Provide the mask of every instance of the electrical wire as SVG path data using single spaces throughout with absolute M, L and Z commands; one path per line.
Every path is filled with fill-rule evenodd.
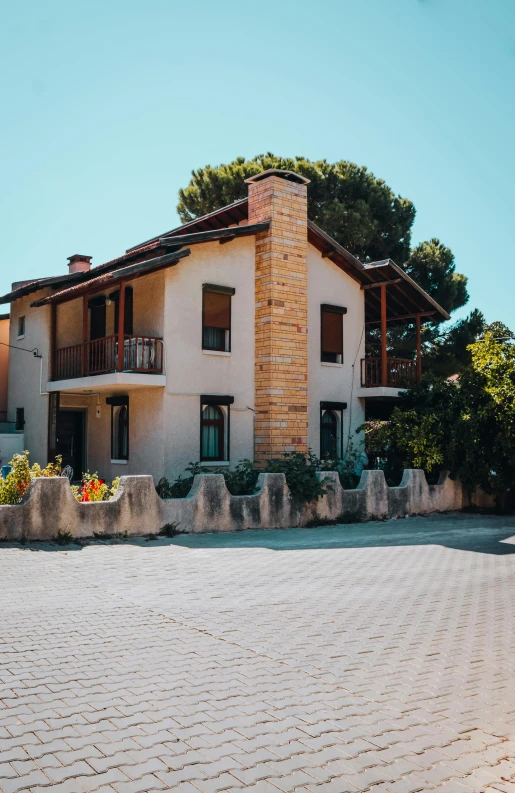
M 22 351 L 26 351 L 32 353 L 34 357 L 38 358 L 42 358 L 37 347 L 32 349 L 25 348 L 13 345 L 8 344 L 0 341 L 0 345 L 5 346 L 9 348 L 18 350 Z

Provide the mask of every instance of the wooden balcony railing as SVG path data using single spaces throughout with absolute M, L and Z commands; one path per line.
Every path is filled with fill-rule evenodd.
M 118 349 L 119 345 L 117 334 L 80 344 L 55 350 L 54 380 L 69 379 L 118 371 L 158 374 L 163 372 L 163 340 L 157 337 L 124 335 L 123 361 L 119 367 Z
M 361 360 L 361 387 L 375 387 L 385 385 L 389 387 L 400 388 L 405 388 L 417 383 L 419 379 L 419 372 L 416 360 L 396 358 L 387 358 L 387 369 L 385 382 L 383 382 L 382 371 L 382 362 L 381 358 L 365 358 Z

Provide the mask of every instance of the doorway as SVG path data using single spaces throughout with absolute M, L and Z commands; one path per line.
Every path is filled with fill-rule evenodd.
M 85 418 L 86 412 L 83 410 L 69 410 L 63 409 L 58 411 L 57 416 L 56 445 L 56 454 L 62 455 L 62 466 L 71 466 L 73 470 L 73 481 L 80 481 L 85 468 Z

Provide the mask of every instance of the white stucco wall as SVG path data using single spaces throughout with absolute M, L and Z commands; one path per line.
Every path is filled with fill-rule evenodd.
M 41 290 L 11 303 L 10 344 L 16 347 L 22 347 L 30 350 L 37 348 L 43 359 L 35 358 L 29 353 L 11 348 L 9 358 L 8 417 L 11 422 L 15 420 L 16 408 L 25 408 L 25 447 L 30 451 L 30 461 L 46 465 L 47 461 L 48 395 L 40 396 L 40 380 L 41 364 L 43 368 L 43 391 L 45 391 L 49 370 L 50 307 L 30 308 L 28 303 L 47 295 L 48 291 Z M 25 314 L 25 335 L 23 339 L 18 339 L 18 318 Z
M 354 430 L 364 421 L 364 404 L 356 395 L 360 385 L 360 360 L 364 355 L 364 292 L 360 289 L 360 285 L 327 258 L 323 259 L 318 250 L 309 244 L 308 249 L 308 372 L 309 394 L 309 445 L 316 454 L 320 455 L 320 401 L 347 402 L 347 409 L 343 411 L 343 447 L 344 453 L 350 436 L 355 448 L 361 443 Z M 344 352 L 342 365 L 321 363 L 321 330 L 320 307 L 323 303 L 346 307 L 348 312 L 343 317 Z
M 112 392 L 108 390 L 79 398 L 62 394 L 62 405 L 87 407 L 87 468 L 109 479 L 121 474 L 151 474 L 156 481 L 164 474 L 171 480 L 184 471 L 188 463 L 200 461 L 200 394 L 233 395 L 234 403 L 230 408 L 230 465 L 254 455 L 253 424 L 254 390 L 254 334 L 255 330 L 254 237 L 247 237 L 222 245 L 216 242 L 191 247 L 191 255 L 173 267 L 134 281 L 134 333 L 141 335 L 163 336 L 165 343 L 166 387 L 126 388 L 130 403 L 130 458 L 127 465 L 112 464 L 110 451 L 110 407 L 104 401 Z M 309 444 L 317 455 L 320 451 L 320 404 L 322 400 L 349 403 L 343 414 L 343 446 L 345 450 L 349 434 L 356 444 L 355 428 L 364 421 L 363 404 L 356 395 L 359 387 L 359 363 L 364 351 L 364 297 L 359 285 L 310 245 L 308 259 Z M 48 397 L 39 395 L 39 362 L 27 353 L 11 354 L 9 404 L 13 419 L 16 407 L 24 407 L 26 418 L 26 444 L 33 460 L 46 464 Z M 202 351 L 202 286 L 205 282 L 233 288 L 231 350 L 230 355 Z M 44 357 L 43 391 L 47 380 L 50 307 L 31 309 L 27 303 L 45 294 L 41 292 L 12 304 L 11 343 L 16 344 L 17 319 L 21 313 L 26 315 L 26 336 L 22 346 L 39 348 Z M 345 306 L 348 312 L 344 317 L 344 360 L 341 366 L 323 364 L 320 360 L 320 306 L 323 302 Z M 80 341 L 82 321 L 81 299 L 58 307 L 58 346 Z M 113 312 L 108 310 L 107 333 L 112 333 Z M 98 399 L 101 407 L 101 418 L 95 417 Z M 91 377 L 91 389 L 95 392 L 95 379 Z
M 245 407 L 254 407 L 254 237 L 247 237 L 222 245 L 216 242 L 191 247 L 191 256 L 165 271 L 165 288 L 164 335 L 166 346 L 167 392 L 165 396 L 163 433 L 165 442 L 164 465 L 167 477 L 172 478 L 183 472 L 188 463 L 200 459 L 200 394 L 234 395 L 234 403 L 230 409 L 230 460 L 232 465 L 245 457 L 253 460 L 253 412 Z M 236 292 L 232 298 L 231 335 L 231 354 L 215 354 L 202 351 L 202 283 L 208 283 L 235 288 Z

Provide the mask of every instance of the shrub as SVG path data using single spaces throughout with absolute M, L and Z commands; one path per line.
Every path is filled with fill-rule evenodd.
M 320 498 L 327 493 L 331 486 L 319 480 L 316 473 L 320 470 L 321 462 L 310 449 L 307 455 L 297 452 L 289 452 L 284 454 L 282 458 L 274 459 L 268 462 L 267 473 L 284 473 L 289 488 L 292 495 L 302 501 L 311 502 Z
M 250 460 L 244 458 L 232 471 L 225 468 L 202 468 L 201 463 L 190 463 L 186 470 L 191 475 L 185 478 L 180 475 L 171 484 L 165 477 L 161 478 L 156 487 L 157 494 L 163 499 L 178 498 L 185 498 L 189 493 L 193 484 L 195 474 L 223 474 L 227 488 L 232 495 L 249 495 L 254 494 L 259 473 L 254 467 Z
M 341 486 L 345 489 L 355 489 L 360 481 L 360 473 L 357 472 L 359 465 L 359 459 L 361 456 L 361 452 L 353 446 L 352 442 L 350 442 L 345 455 L 344 459 L 325 457 L 319 461 L 319 470 L 324 471 L 337 471 Z
M 21 454 L 15 454 L 10 462 L 12 469 L 5 479 L 0 479 L 0 504 L 19 504 L 27 492 L 32 480 L 41 477 L 53 477 L 60 476 L 62 460 L 60 456 L 56 457 L 55 463 L 50 463 L 43 469 L 36 462 L 31 468 L 29 464 L 29 452 L 25 451 Z
M 90 502 L 109 501 L 115 494 L 119 485 L 119 477 L 115 478 L 109 488 L 105 481 L 99 478 L 97 473 L 91 474 L 87 472 L 83 474 L 81 485 L 72 485 L 72 491 L 77 501 L 82 502 Z
M 250 495 L 254 494 L 259 474 L 250 460 L 244 458 L 233 470 L 221 469 L 216 469 L 212 472 L 221 473 L 224 477 L 226 486 L 231 495 Z

